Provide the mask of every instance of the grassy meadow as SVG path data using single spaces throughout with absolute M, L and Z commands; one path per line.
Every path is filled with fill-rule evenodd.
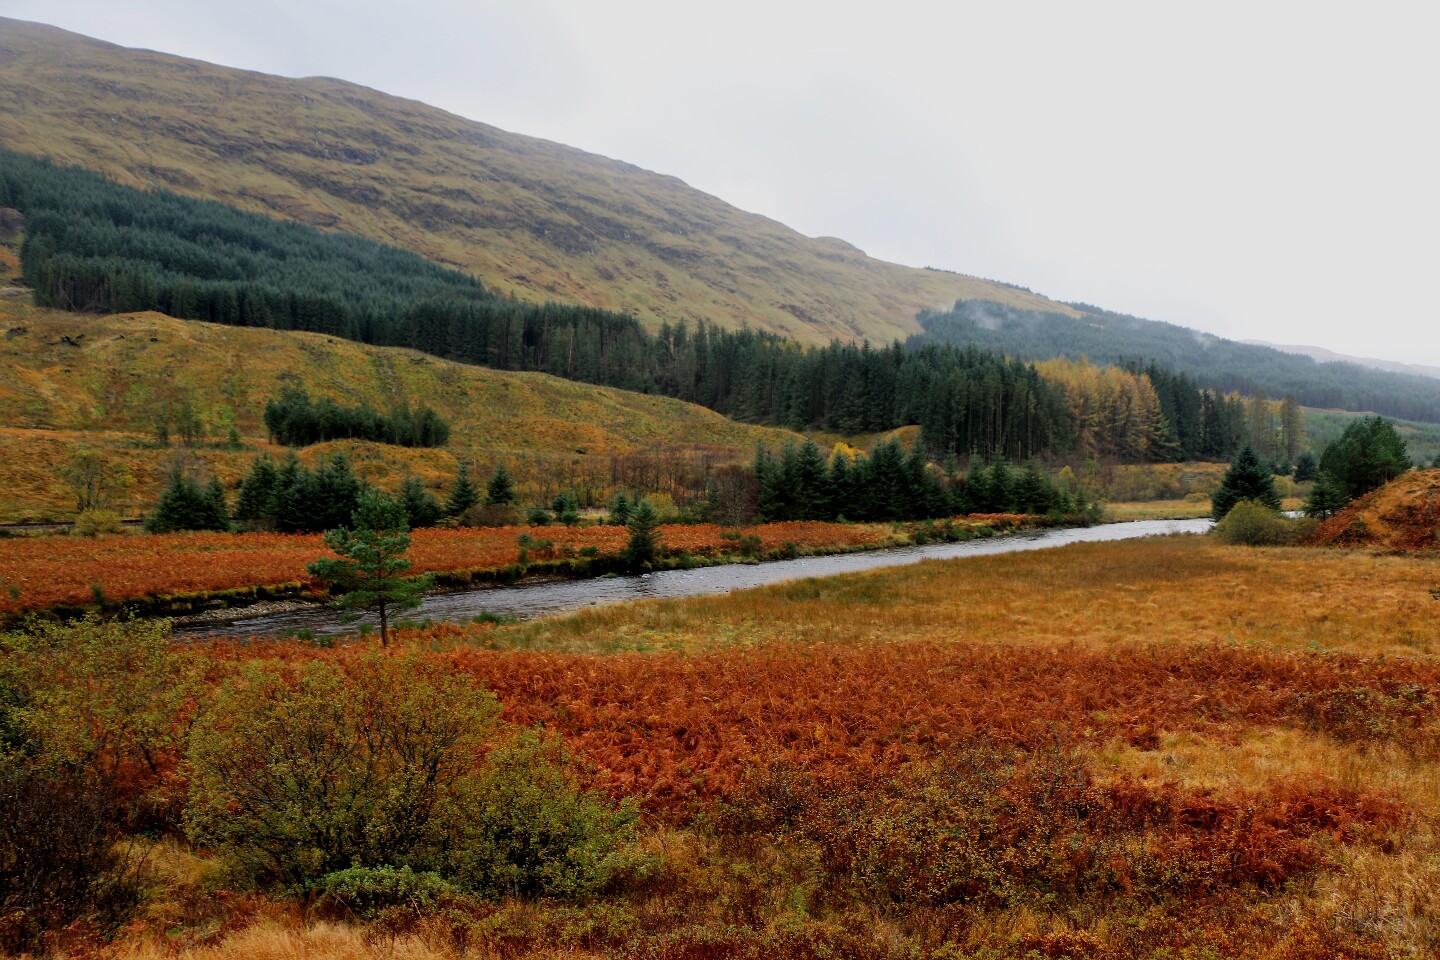
M 188 845 L 173 826 L 131 848 L 143 861 L 140 903 L 114 941 L 87 941 L 83 924 L 57 940 L 57 950 L 116 957 L 478 957 L 1229 958 L 1393 958 L 1436 956 L 1440 941 L 1440 633 L 1430 589 L 1440 583 L 1435 558 L 1328 550 L 1224 547 L 1205 537 L 1166 537 L 943 562 L 775 586 L 720 596 L 609 607 L 525 623 L 414 626 L 400 632 L 387 660 L 484 687 L 498 698 L 505 730 L 540 729 L 566 743 L 580 788 L 637 805 L 636 862 L 585 898 L 467 897 L 348 913 L 324 897 L 245 887 L 217 851 Z M 176 648 L 197 703 L 244 670 L 370 669 L 373 638 L 333 646 L 242 639 Z M 134 785 L 159 813 L 183 803 L 189 767 L 171 758 Z

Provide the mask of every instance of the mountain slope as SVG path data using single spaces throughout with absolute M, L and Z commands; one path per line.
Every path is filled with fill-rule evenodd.
M 554 143 L 505 132 L 422 104 L 329 78 L 286 79 L 107 44 L 43 25 L 0 18 L 0 146 L 100 170 L 130 185 L 155 186 L 390 242 L 475 273 L 492 289 L 528 300 L 556 299 L 634 313 L 648 324 L 702 317 L 731 328 L 745 323 L 815 342 L 835 337 L 885 340 L 914 331 L 917 311 L 969 297 L 1068 313 L 1070 309 L 1016 288 L 940 271 L 921 270 L 873 260 L 839 239 L 808 239 L 781 224 L 737 209 L 669 177 Z
M 1346 362 L 1375 369 L 1440 379 L 1440 367 L 1366 357 L 1360 357 L 1338 353 L 1321 347 L 1306 345 L 1277 344 L 1262 340 L 1247 339 L 1239 342 L 1250 345 L 1267 347 L 1287 353 L 1309 357 L 1319 362 Z
M 1079 304 L 1071 305 L 1076 314 L 1020 309 L 985 301 L 962 301 L 946 312 L 924 312 L 917 318 L 924 331 L 911 339 L 913 344 L 936 343 L 968 344 L 1026 359 L 1044 359 L 1057 356 L 1083 357 L 1100 364 L 1156 361 L 1168 368 L 1188 374 L 1206 388 L 1252 394 L 1262 390 L 1274 398 L 1293 394 L 1304 406 L 1374 413 L 1428 423 L 1440 423 L 1440 382 L 1427 377 L 1377 370 L 1346 362 L 1317 363 L 1314 359 L 1266 347 L 1241 343 L 1161 321 L 1146 320 Z

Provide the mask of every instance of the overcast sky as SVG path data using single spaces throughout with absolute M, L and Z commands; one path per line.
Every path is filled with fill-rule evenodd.
M 512 131 L 552 139 L 674 175 L 739 207 L 778 219 L 807 234 L 840 236 L 879 258 L 1002 279 L 1048 294 L 1241 338 L 1314 344 L 1349 353 L 1440 365 L 1440 312 L 1432 286 L 1440 260 L 1440 59 L 1433 52 L 1440 9 L 1429 4 L 1103 3 L 726 2 L 707 5 L 639 0 L 390 0 L 246 0 L 0 0 L 0 12 L 116 42 L 288 76 L 331 75 L 427 102 Z

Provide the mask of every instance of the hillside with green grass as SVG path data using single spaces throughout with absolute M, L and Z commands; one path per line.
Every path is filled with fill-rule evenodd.
M 684 318 L 775 331 L 812 343 L 836 337 L 886 340 L 913 332 L 916 312 L 960 298 L 982 298 L 1023 307 L 1069 310 L 1021 289 L 969 277 L 884 263 L 834 238 L 810 239 L 766 217 L 746 213 L 671 178 L 566 146 L 499 130 L 422 104 L 330 78 L 286 79 L 107 44 L 44 25 L 0 18 L 0 146 L 96 169 L 132 186 L 157 187 L 399 245 L 477 275 L 490 290 L 531 301 L 557 300 L 635 314 L 650 327 Z

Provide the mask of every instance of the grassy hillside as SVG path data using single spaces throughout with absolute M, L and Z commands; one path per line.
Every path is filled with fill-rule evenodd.
M 458 456 L 472 459 L 482 471 L 502 457 L 516 468 L 524 493 L 538 498 L 562 483 L 602 488 L 611 484 L 611 457 L 664 448 L 669 458 L 747 459 L 760 441 L 776 447 L 795 433 L 737 423 L 698 406 L 671 399 L 573 383 L 543 374 L 501 372 L 439 360 L 411 350 L 369 347 L 317 334 L 226 327 L 174 319 L 155 313 L 97 318 L 34 308 L 11 287 L 0 298 L 0 423 L 8 455 L 0 470 L 0 520 L 59 518 L 70 512 L 64 487 L 52 471 L 80 443 L 96 446 L 125 461 L 138 481 L 131 511 L 149 505 L 173 450 L 157 447 L 152 438 L 157 417 L 186 403 L 199 414 L 207 435 L 218 441 L 234 426 L 244 438 L 245 450 L 231 453 L 210 445 L 200 453 L 222 480 L 235 480 L 258 451 L 281 452 L 265 443 L 261 416 L 265 402 L 287 383 L 303 384 L 313 396 L 385 410 L 402 399 L 430 405 L 452 423 L 451 442 L 444 451 L 405 450 L 372 444 L 348 443 L 310 448 L 310 460 L 332 446 L 349 451 L 366 477 L 389 486 L 410 470 L 437 489 L 453 477 Z
M 916 312 L 964 297 L 1069 311 L 1027 291 L 950 273 L 915 269 L 877 261 L 835 238 L 809 239 L 774 221 L 738 210 L 677 180 L 561 145 L 507 132 L 333 78 L 285 79 L 106 44 L 46 26 L 0 18 L 0 146 L 97 169 L 135 186 L 155 186 L 391 242 L 477 274 L 493 290 L 532 300 L 557 299 L 634 313 L 650 325 L 690 316 L 734 327 L 744 323 L 814 342 L 835 336 L 889 339 L 913 331 Z

